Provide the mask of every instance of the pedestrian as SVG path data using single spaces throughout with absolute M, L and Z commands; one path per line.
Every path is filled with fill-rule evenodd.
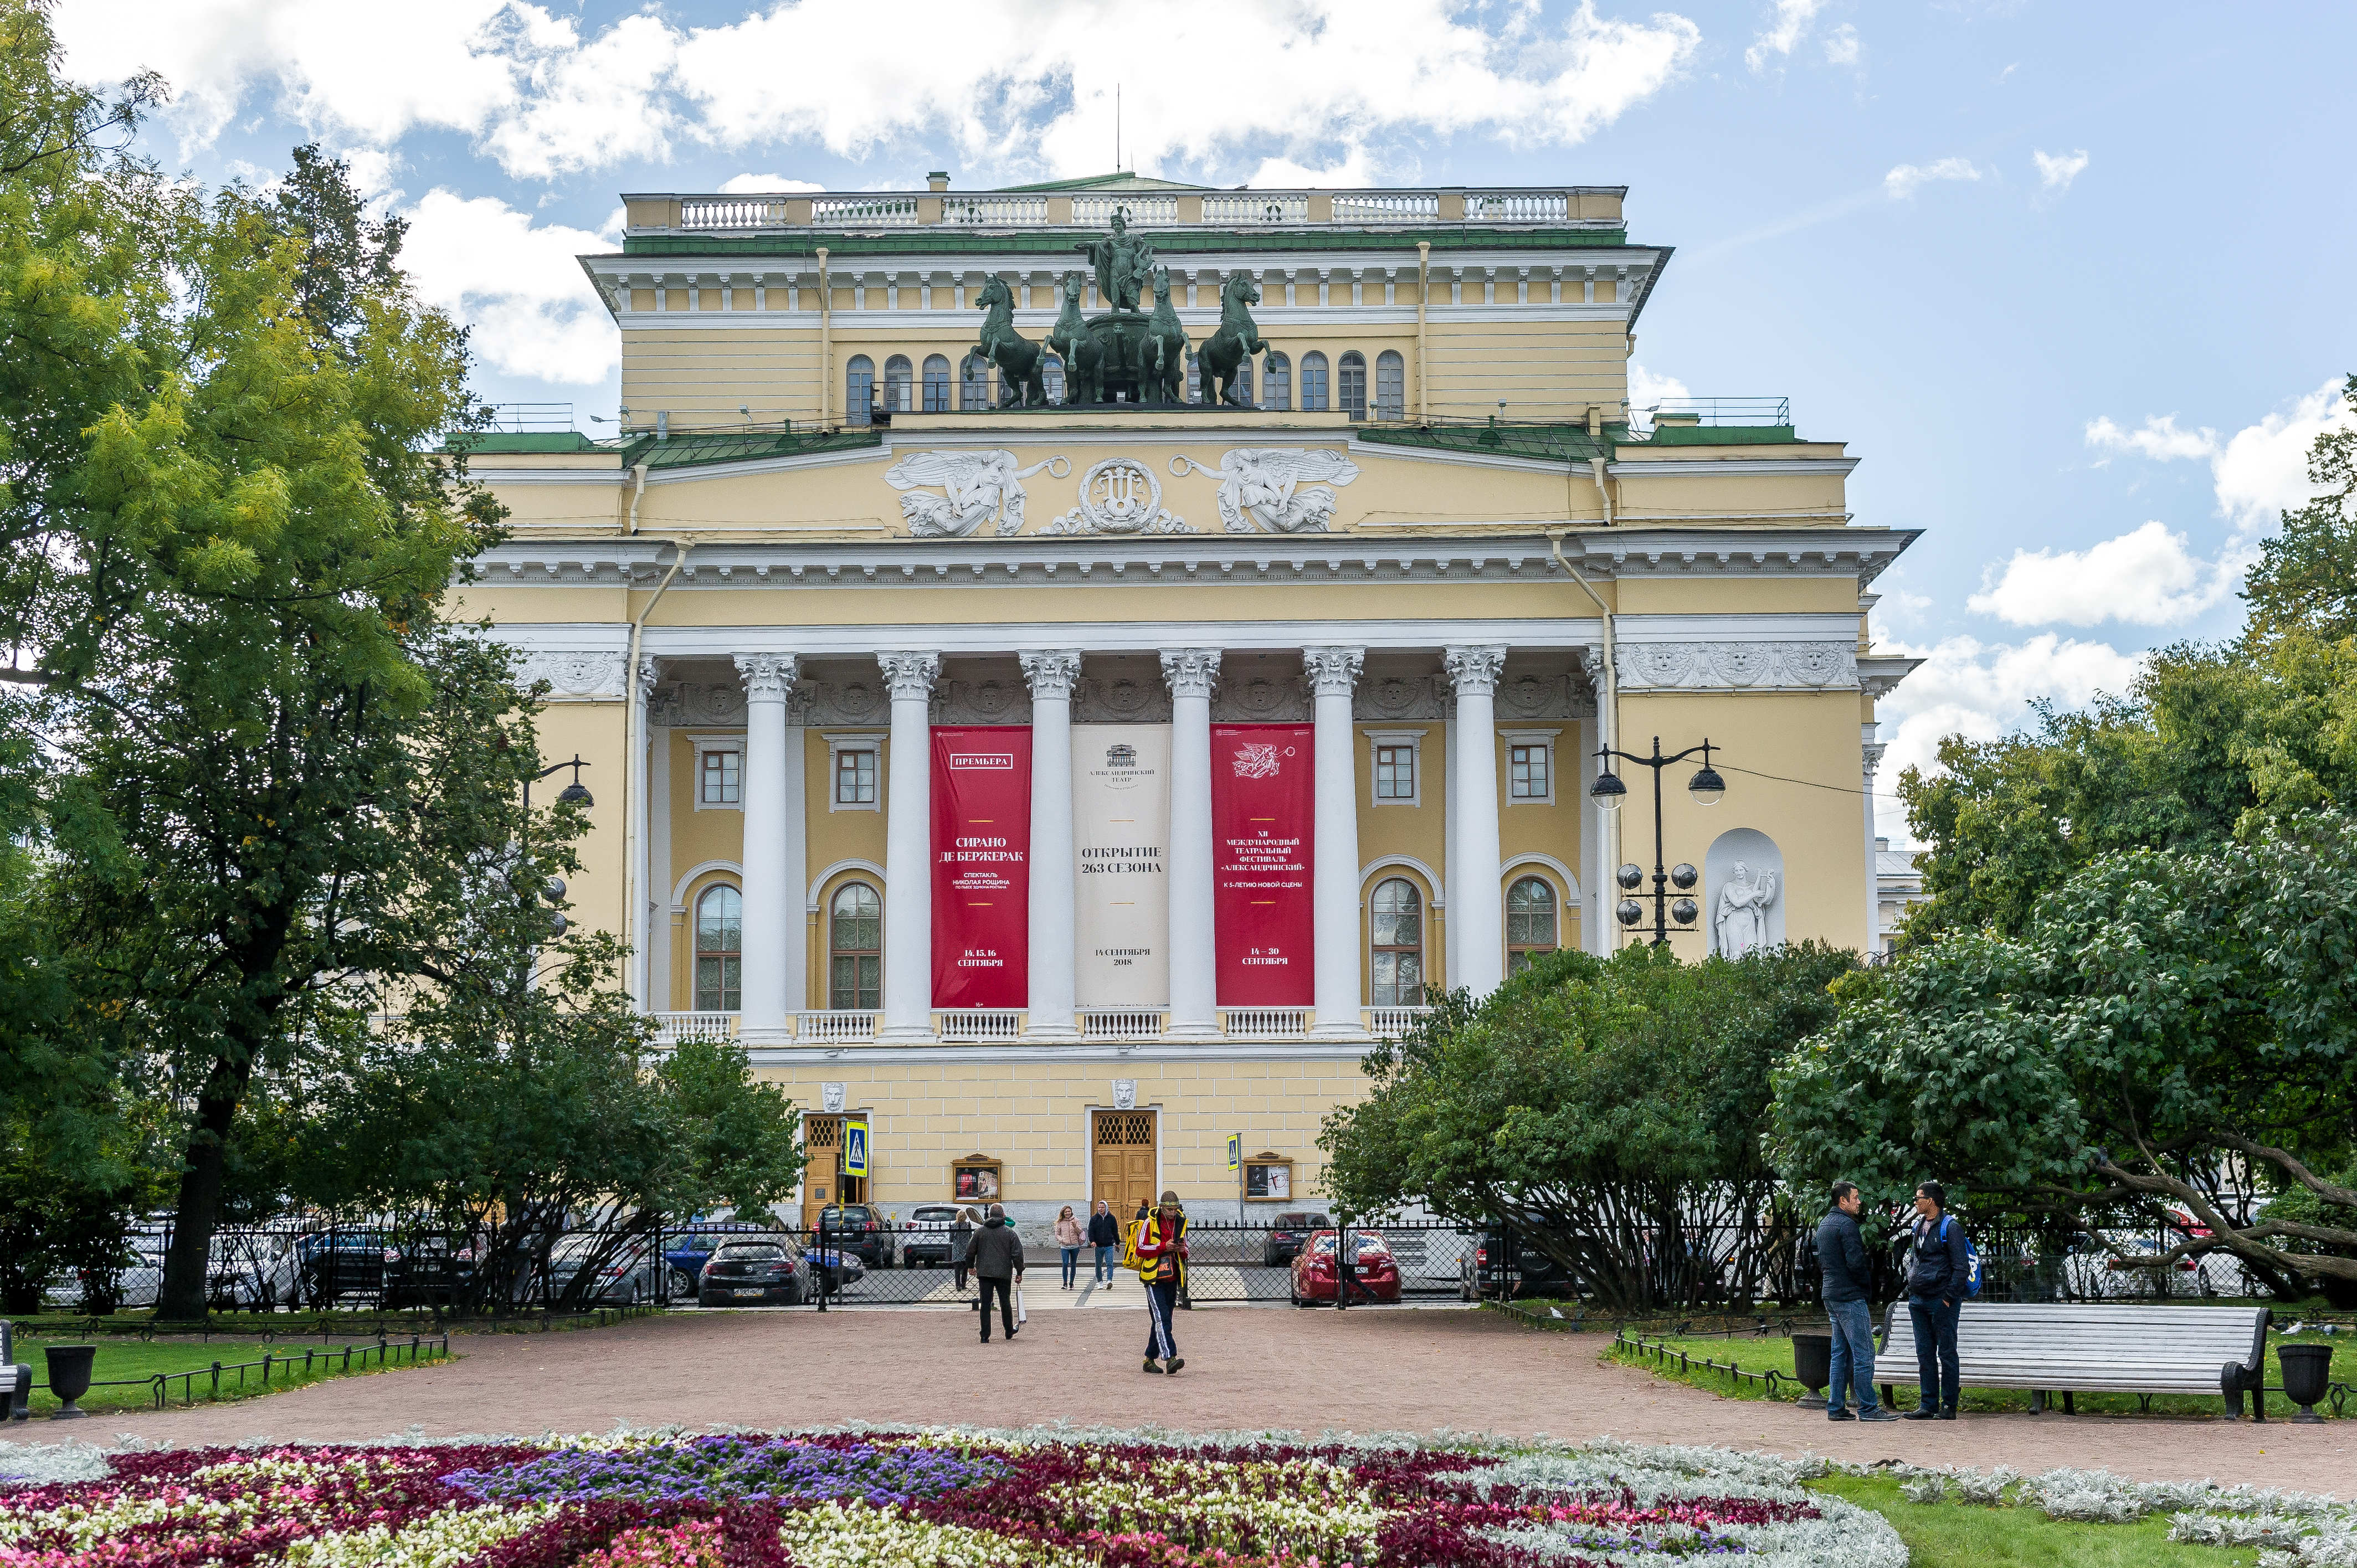
M 1061 1252 L 1062 1274 L 1062 1288 L 1067 1291 L 1075 1290 L 1078 1257 L 1084 1239 L 1084 1231 L 1071 1205 L 1062 1208 L 1054 1226 L 1055 1238 Z
M 1186 1364 L 1177 1351 L 1172 1318 L 1187 1270 L 1186 1220 L 1176 1192 L 1166 1189 L 1157 1208 L 1138 1220 L 1135 1250 L 1139 1259 L 1139 1273 L 1147 1298 L 1149 1331 L 1143 1370 L 1148 1373 L 1176 1374 Z
M 1120 1225 L 1107 1200 L 1099 1199 L 1088 1225 L 1088 1240 L 1095 1249 L 1094 1266 L 1096 1282 L 1109 1290 L 1113 1287 L 1116 1255 L 1121 1244 Z
M 1022 1242 L 1013 1222 L 1006 1218 L 1003 1205 L 993 1203 L 981 1228 L 974 1233 L 970 1251 L 971 1262 L 979 1286 L 980 1339 L 985 1345 L 991 1340 L 991 1302 L 996 1294 L 1006 1339 L 1012 1341 L 1018 1330 L 1012 1294 L 1025 1272 L 1025 1256 Z
M 974 1212 L 970 1208 L 962 1207 L 956 1212 L 950 1228 L 951 1246 L 951 1259 L 954 1272 L 954 1285 L 957 1292 L 963 1294 L 968 1288 L 969 1255 L 976 1227 Z
M 1910 1313 L 1917 1353 L 1919 1374 L 1919 1405 L 1907 1420 L 1956 1419 L 1960 1394 L 1958 1333 L 1961 1308 L 1970 1280 L 1969 1253 L 1964 1230 L 1945 1211 L 1943 1187 L 1934 1180 L 1920 1183 L 1915 1193 L 1914 1253 L 1907 1282 Z
M 1874 1357 L 1870 1262 L 1857 1219 L 1863 1203 L 1856 1184 L 1840 1180 L 1832 1187 L 1833 1206 L 1817 1229 L 1816 1240 L 1824 1302 L 1831 1326 L 1831 1373 L 1826 1405 L 1828 1420 L 1892 1421 L 1897 1413 L 1878 1406 L 1874 1388 Z M 1846 1408 L 1847 1395 L 1854 1385 L 1857 1412 L 1854 1417 Z

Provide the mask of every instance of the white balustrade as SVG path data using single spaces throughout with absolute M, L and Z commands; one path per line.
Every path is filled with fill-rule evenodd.
M 1228 1038 L 1257 1040 L 1298 1039 L 1307 1037 L 1313 1010 L 1307 1008 L 1229 1008 L 1224 1010 L 1225 1034 Z
M 1272 191 L 1207 194 L 1203 199 L 1203 220 L 1207 223 L 1306 223 L 1308 217 L 1308 194 Z
M 1379 1039 L 1395 1039 L 1412 1031 L 1431 1010 L 1428 1006 L 1377 1006 L 1367 1010 L 1367 1028 L 1369 1033 Z
M 1436 192 L 1338 192 L 1333 199 L 1333 219 L 1335 222 L 1376 221 L 1432 221 L 1438 218 L 1439 199 Z
M 702 198 L 683 199 L 681 225 L 683 229 L 713 231 L 750 230 L 784 226 L 788 220 L 784 198 Z
M 863 226 L 914 226 L 920 222 L 916 197 L 844 196 L 813 198 L 812 221 L 813 225 L 841 224 Z
M 1129 226 L 1167 226 L 1176 223 L 1178 216 L 1176 196 L 1077 195 L 1072 198 L 1073 223 L 1088 227 L 1108 226 L 1116 209 L 1122 212 Z
M 1018 1009 L 942 1009 L 937 1015 L 937 1027 L 941 1037 L 944 1042 L 1015 1041 L 1020 1036 L 1024 1013 Z
M 871 1042 L 875 1036 L 877 1013 L 868 1010 L 837 1010 L 834 1011 L 804 1011 L 798 1014 L 796 1037 L 805 1043 Z
M 1047 199 L 1043 196 L 991 196 L 944 199 L 943 214 L 944 222 L 967 225 L 1021 226 L 1043 226 L 1047 221 Z
M 1092 1041 L 1148 1040 L 1160 1038 L 1164 1032 L 1167 1015 L 1164 1010 L 1130 1008 L 1083 1008 L 1079 1011 L 1082 1039 Z
M 1513 191 L 1469 192 L 1466 198 L 1467 221 L 1508 222 L 1517 223 L 1563 221 L 1570 217 L 1570 199 L 1566 192 Z
M 1026 193 L 844 192 L 807 195 L 713 195 L 680 198 L 680 229 L 705 231 L 748 231 L 788 226 L 913 227 L 927 223 L 981 228 L 1032 228 L 1048 224 L 1050 197 Z M 1306 225 L 1313 194 L 1328 197 L 1333 224 L 1440 222 L 1443 193 L 1434 190 L 1361 190 L 1327 193 L 1273 189 L 1204 193 L 1200 199 L 1202 223 L 1215 226 Z M 1495 224 L 1559 224 L 1599 228 L 1619 227 L 1618 218 L 1576 219 L 1573 192 L 1563 189 L 1509 189 L 1469 190 L 1463 198 L 1465 221 Z M 1132 226 L 1164 227 L 1179 222 L 1178 196 L 1097 192 L 1071 196 L 1071 225 L 1103 229 L 1120 209 Z M 807 220 L 789 220 L 790 201 L 809 203 Z M 938 220 L 925 219 L 923 202 L 940 201 Z
M 735 1036 L 739 1015 L 733 1012 L 659 1012 L 649 1015 L 658 1026 L 653 1044 L 667 1048 L 689 1037 L 731 1037 Z

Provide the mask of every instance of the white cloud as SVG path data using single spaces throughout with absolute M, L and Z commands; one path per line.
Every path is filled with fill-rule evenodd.
M 1834 30 L 1823 44 L 1827 63 L 1838 66 L 1856 66 L 1861 58 L 1861 43 L 1855 26 L 1845 22 Z
M 1976 182 L 1982 178 L 1981 172 L 1965 157 L 1948 157 L 1926 166 L 1905 164 L 1894 166 L 1884 177 L 1884 190 L 1892 200 L 1910 198 L 1924 184 L 1936 181 L 1961 181 Z
M 1883 640 L 1877 630 L 1876 651 L 1923 658 L 1926 661 L 1877 706 L 1888 751 L 1883 778 L 1895 781 L 1900 769 L 1910 765 L 1933 772 L 1937 745 L 1943 736 L 1960 733 L 1974 740 L 1992 740 L 2022 724 L 2034 699 L 2049 699 L 2064 707 L 2084 706 L 2100 693 L 2126 693 L 2139 671 L 2142 657 L 2122 653 L 2106 643 L 2042 634 L 2018 644 L 1986 644 L 1969 636 L 1951 637 L 1926 648 Z M 1896 811 L 1894 802 L 1878 801 L 1878 809 Z
M 2039 170 L 2042 188 L 2050 189 L 2066 190 L 2078 175 L 2088 166 L 2090 156 L 2085 148 L 2065 155 L 2050 156 L 2040 150 L 2033 151 L 2033 159 Z
M 2247 561 L 2242 552 L 2231 550 L 2215 562 L 2202 563 L 2190 554 L 2186 538 L 2156 521 L 2083 551 L 2017 550 L 1996 580 L 1969 598 L 1968 608 L 2021 627 L 2064 623 L 2083 628 L 2110 619 L 2147 626 L 2174 625 L 2188 620 L 2222 602 L 2233 589 Z
M 580 252 L 618 249 L 623 213 L 617 209 L 602 233 L 562 225 L 535 226 L 528 215 L 494 198 L 467 199 L 437 187 L 404 213 L 413 226 L 403 253 L 422 298 L 447 309 L 473 329 L 471 341 L 483 359 L 504 372 L 562 383 L 592 384 L 606 381 L 619 362 L 619 332 L 576 260 Z
M 2160 416 L 2147 416 L 2143 425 L 2133 431 L 2124 429 L 2106 415 L 2089 422 L 2084 431 L 2087 445 L 2109 451 L 2133 451 L 2155 460 L 2213 456 L 2217 449 L 2215 433 L 2208 428 L 2183 430 L 2177 427 L 2175 413 Z
M 732 177 L 721 184 L 718 189 L 726 194 L 749 194 L 813 192 L 826 188 L 823 184 L 801 180 L 774 174 L 748 172 Z
M 1817 14 L 1822 10 L 1826 0 L 1776 0 L 1774 20 L 1770 28 L 1757 35 L 1745 55 L 1747 64 L 1754 72 L 1761 71 L 1772 57 L 1789 57 Z
M 1684 382 L 1673 377 L 1655 374 L 1641 364 L 1632 360 L 1629 369 L 1629 400 L 1632 419 L 1640 424 L 1650 424 L 1645 413 L 1666 401 L 1687 399 L 1692 395 Z
M 667 160 L 678 116 L 662 95 L 679 38 L 660 17 L 642 13 L 626 17 L 586 42 L 571 17 L 553 21 L 536 6 L 512 5 L 488 33 L 509 58 L 516 75 L 518 102 L 499 113 L 483 139 L 486 146 L 511 177 L 543 179 L 636 159 Z
M 2314 492 L 2307 471 L 2309 450 L 2319 435 L 2352 424 L 2340 381 L 2330 381 L 2294 401 L 2289 411 L 2275 411 L 2222 440 L 2212 428 L 2179 429 L 2175 415 L 2149 416 L 2136 430 L 2126 429 L 2106 415 L 2090 421 L 2085 429 L 2086 445 L 2106 452 L 2132 452 L 2156 461 L 2208 459 L 2219 513 L 2232 520 L 2239 535 L 2263 532 L 2276 525 L 2282 511 L 2305 506 Z

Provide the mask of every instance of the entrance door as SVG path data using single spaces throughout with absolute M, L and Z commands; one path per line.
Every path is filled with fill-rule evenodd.
M 807 1162 L 805 1170 L 802 1228 L 815 1229 L 822 1208 L 845 1202 L 864 1201 L 864 1181 L 842 1175 L 845 1116 L 836 1115 L 811 1115 L 804 1118 L 803 1132 Z
M 1155 1199 L 1157 1140 L 1157 1113 L 1149 1110 L 1136 1111 L 1101 1111 L 1092 1112 L 1092 1200 L 1105 1200 L 1125 1228 L 1140 1203 L 1151 1204 Z

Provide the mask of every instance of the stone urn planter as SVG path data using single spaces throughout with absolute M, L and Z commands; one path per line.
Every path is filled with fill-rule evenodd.
M 1810 1391 L 1798 1402 L 1803 1408 L 1823 1408 L 1826 1402 L 1824 1390 L 1830 1380 L 1830 1361 L 1832 1339 L 1830 1334 L 1794 1334 L 1792 1337 L 1794 1355 L 1796 1379 Z
M 96 1347 L 92 1345 L 48 1347 L 45 1348 L 49 1390 L 61 1402 L 60 1408 L 52 1413 L 50 1419 L 81 1419 L 90 1413 L 78 1408 L 75 1402 L 90 1390 Z
M 2288 1400 L 2301 1409 L 2295 1421 L 2302 1423 L 2320 1423 L 2312 1406 L 2325 1398 L 2330 1390 L 2332 1348 L 2330 1345 L 2280 1344 L 2275 1349 L 2282 1371 L 2284 1391 Z

